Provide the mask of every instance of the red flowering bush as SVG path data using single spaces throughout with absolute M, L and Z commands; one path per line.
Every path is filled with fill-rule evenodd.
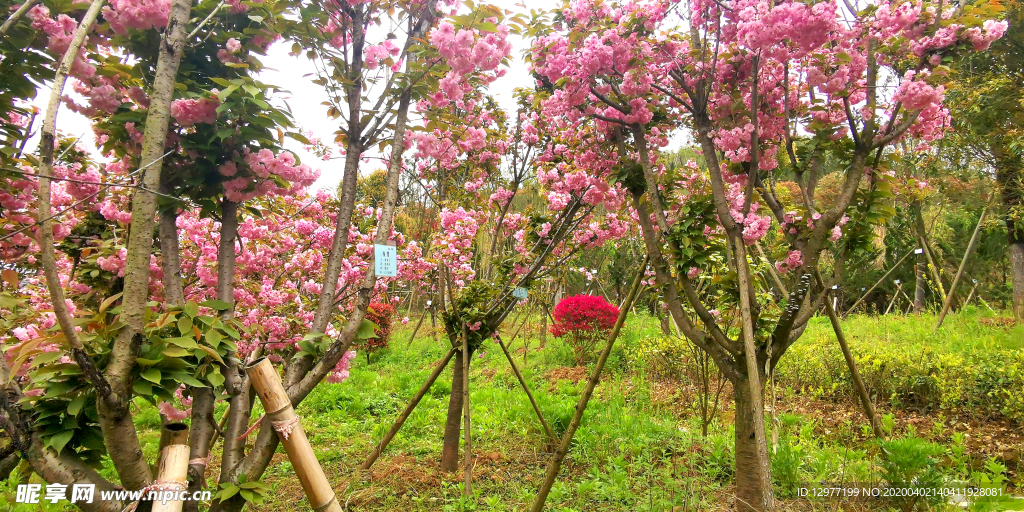
M 595 346 L 614 325 L 619 314 L 619 309 L 614 305 L 606 301 L 603 297 L 587 295 L 577 295 L 567 297 L 558 303 L 553 310 L 554 322 L 550 330 L 551 334 L 565 340 L 573 350 L 575 360 L 577 365 L 583 365 L 593 352 Z
M 390 339 L 394 317 L 396 312 L 394 307 L 390 304 L 374 302 L 370 304 L 367 310 L 365 318 L 378 326 L 375 330 L 375 337 L 364 339 L 359 345 L 359 350 L 365 351 L 367 355 L 367 362 L 369 363 L 370 354 L 388 346 Z

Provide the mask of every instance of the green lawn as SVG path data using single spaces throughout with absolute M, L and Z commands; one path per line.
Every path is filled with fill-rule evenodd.
M 322 384 L 297 410 L 341 503 L 359 511 L 524 510 L 531 503 L 550 456 L 543 431 L 500 349 L 490 341 L 473 361 L 470 384 L 475 458 L 473 497 L 468 503 L 462 500 L 461 475 L 445 475 L 438 468 L 450 380 L 448 371 L 440 378 L 369 473 L 354 472 L 447 350 L 425 330 L 407 347 L 411 325 L 396 329 L 391 348 L 374 355 L 369 366 L 362 356 L 355 358 L 350 379 L 340 384 Z M 687 510 L 729 510 L 733 458 L 729 400 L 705 439 L 693 404 L 695 388 L 685 373 L 670 380 L 651 372 L 651 345 L 664 342 L 656 319 L 631 316 L 612 355 L 548 503 L 550 511 Z M 939 443 L 932 460 L 943 477 L 971 480 L 998 471 L 997 465 L 985 469 L 987 451 L 955 425 L 956 411 L 945 406 L 942 397 L 929 408 L 911 404 L 899 393 L 889 396 L 884 390 L 901 386 L 924 367 L 939 382 L 962 382 L 967 376 L 956 374 L 981 361 L 1021 361 L 1022 329 L 987 324 L 976 312 L 950 317 L 942 330 L 932 334 L 933 317 L 850 318 L 843 323 L 870 385 L 878 387 L 876 394 L 892 436 L 902 440 L 909 432 Z M 836 510 L 837 501 L 802 501 L 795 496 L 799 482 L 881 479 L 884 460 L 851 396 L 842 361 L 828 322 L 817 318 L 783 363 L 776 386 L 774 472 L 777 491 L 786 510 Z M 539 338 L 534 338 L 524 360 L 521 340 L 513 344 L 516 359 L 545 416 L 561 435 L 585 383 L 556 379 L 551 374 L 582 376 L 587 370 L 568 370 L 573 356 L 563 343 L 548 336 L 547 347 L 538 351 Z M 284 452 L 277 454 L 264 479 L 273 489 L 269 501 L 250 510 L 271 511 L 302 510 L 308 506 Z M 982 425 L 1013 425 L 996 411 L 1008 402 L 1006 396 L 973 390 L 966 399 L 988 401 Z M 154 409 L 145 406 L 136 417 L 149 451 L 155 451 L 159 419 Z M 1004 466 L 1014 488 L 1021 488 L 1018 444 L 1017 461 L 991 460 Z M 894 503 L 844 503 L 843 510 L 886 510 Z M 1007 434 L 1000 442 L 1019 443 L 1020 438 Z M 955 386 L 942 384 L 940 391 L 950 393 Z M 947 363 L 927 365 L 929 358 Z

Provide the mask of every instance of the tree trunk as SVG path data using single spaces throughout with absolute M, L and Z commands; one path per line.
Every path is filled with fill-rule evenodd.
M 1019 221 L 1013 213 L 1024 205 L 1024 155 L 993 140 L 991 148 L 996 159 L 996 176 L 1003 206 L 1003 212 L 1008 234 L 1008 245 L 1009 259 L 1013 289 L 1013 312 L 1018 321 L 1024 321 L 1024 222 Z
M 1018 321 L 1024 321 L 1024 239 L 1011 240 L 1009 247 L 1009 255 L 1013 285 L 1013 308 L 1014 314 Z
M 735 464 L 736 510 L 740 512 L 761 512 L 765 497 L 762 491 L 761 481 L 764 477 L 758 459 L 758 444 L 755 434 L 754 401 L 751 393 L 749 380 L 745 376 L 732 382 L 734 391 L 735 409 Z
M 177 213 L 177 206 L 171 206 L 168 210 L 160 213 L 159 235 L 163 276 L 162 282 L 165 301 L 172 306 L 180 306 L 184 304 L 184 294 L 180 263 L 180 247 L 176 225 Z M 165 193 L 169 192 L 169 187 L 162 187 L 160 192 Z
M 453 368 L 453 376 L 449 404 L 445 426 L 441 465 L 441 470 L 450 473 L 457 472 L 459 463 L 459 448 L 461 431 L 463 403 L 462 394 L 463 381 L 465 377 L 463 369 L 463 352 L 460 350 L 456 352 Z
M 668 315 L 663 313 L 659 312 L 658 316 L 660 317 L 660 325 L 661 331 L 664 336 L 670 336 L 673 334 L 671 330 L 670 323 Z
M 763 382 L 761 371 L 763 364 L 758 358 L 758 352 L 756 346 L 752 310 L 754 299 L 749 266 L 742 240 L 734 239 L 735 260 L 739 279 L 740 310 L 742 321 L 743 353 L 746 372 L 746 386 L 749 391 L 749 407 L 745 408 L 743 414 L 749 414 L 753 429 L 751 436 L 754 442 L 755 458 L 758 467 L 756 474 L 760 480 L 756 481 L 759 488 L 757 493 L 763 501 L 753 502 L 760 510 L 769 511 L 774 510 L 775 506 L 770 473 L 770 459 L 768 453 L 767 439 L 764 421 Z M 740 400 L 737 398 L 737 415 L 736 435 L 740 436 Z M 739 466 L 739 444 L 737 444 L 737 487 L 740 488 L 741 473 Z
M 146 308 L 149 298 L 149 264 L 153 246 L 153 235 L 157 205 L 156 196 L 150 191 L 158 189 L 176 77 L 186 38 L 185 26 L 190 16 L 192 2 L 188 0 L 174 0 L 171 6 L 168 24 L 161 41 L 149 108 L 147 113 L 140 164 L 143 168 L 139 182 L 142 186 L 132 196 L 132 212 L 125 267 L 125 284 L 122 300 L 121 320 L 125 325 L 115 340 L 105 373 L 118 403 L 107 404 L 108 400 L 97 400 L 97 410 L 106 446 L 123 485 L 128 489 L 139 489 L 151 483 L 152 475 L 143 455 L 130 412 L 132 389 L 132 374 L 143 338 Z
M 215 432 L 215 420 L 213 414 L 216 399 L 213 390 L 208 387 L 192 389 L 193 401 L 192 405 L 191 428 L 189 439 L 190 451 L 190 457 L 188 473 L 188 492 L 193 493 L 202 489 L 205 484 L 205 474 L 210 458 L 210 452 Z M 183 506 L 184 512 L 199 512 L 199 500 L 186 500 Z

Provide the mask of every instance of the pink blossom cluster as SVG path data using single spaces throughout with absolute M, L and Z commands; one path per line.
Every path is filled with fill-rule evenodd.
M 286 150 L 276 154 L 268 149 L 261 149 L 254 153 L 247 150 L 244 155 L 245 173 L 240 173 L 240 166 L 234 162 L 226 162 L 219 167 L 220 174 L 231 179 L 224 182 L 225 196 L 232 201 L 241 202 L 266 194 L 287 195 L 299 194 L 315 182 L 320 172 L 304 164 L 299 164 L 292 153 Z M 290 183 L 286 186 L 281 186 L 271 177 L 273 175 Z
M 786 258 L 782 261 L 775 262 L 775 267 L 779 273 L 785 274 L 792 270 L 796 270 L 804 264 L 802 252 L 798 250 L 793 250 L 788 252 Z
M 111 29 L 115 34 L 122 35 L 126 34 L 129 29 L 144 30 L 166 27 L 170 10 L 171 0 L 110 0 L 102 11 L 104 19 L 109 23 Z
M 401 49 L 390 40 L 386 40 L 380 44 L 367 46 L 363 49 L 364 63 L 367 69 L 375 69 L 384 61 L 390 57 L 396 57 L 401 54 Z
M 436 107 L 442 107 L 451 102 L 459 103 L 474 86 L 469 77 L 476 75 L 486 83 L 504 75 L 505 69 L 497 69 L 504 58 L 510 54 L 512 45 L 506 41 L 510 31 L 509 27 L 503 24 L 498 24 L 495 32 L 483 32 L 472 29 L 456 29 L 452 22 L 445 20 L 430 32 L 429 41 L 437 50 L 439 55 L 449 68 L 448 72 L 439 82 L 439 90 L 430 97 L 431 104 Z
M 351 363 L 356 356 L 356 351 L 351 350 L 344 353 L 341 358 L 329 374 L 326 379 L 328 383 L 341 383 L 348 379 L 350 372 Z
M 78 23 L 72 18 L 65 14 L 58 15 L 56 19 L 50 18 L 50 11 L 46 6 L 36 5 L 29 10 L 28 15 L 32 22 L 32 28 L 43 31 L 48 38 L 47 49 L 52 55 L 59 59 L 67 52 Z M 72 65 L 69 75 L 79 78 L 87 78 L 95 75 L 96 69 L 86 58 L 86 50 L 83 46 Z
M 456 209 L 444 209 L 439 213 L 441 230 L 436 233 L 434 245 L 438 259 L 444 264 L 451 273 L 454 285 L 461 288 L 476 276 L 476 271 L 472 266 L 473 242 L 481 225 L 487 222 L 489 215 L 482 211 L 468 211 L 461 206 Z
M 489 196 L 489 203 L 493 204 L 500 208 L 505 207 L 514 195 L 514 191 L 508 190 L 503 187 L 499 187 L 496 191 Z
M 216 110 L 219 105 L 219 100 L 211 97 L 205 97 L 201 98 L 189 98 L 177 99 L 172 102 L 170 111 L 171 115 L 180 126 L 189 127 L 198 123 L 209 124 L 215 123 L 217 118 L 217 114 Z

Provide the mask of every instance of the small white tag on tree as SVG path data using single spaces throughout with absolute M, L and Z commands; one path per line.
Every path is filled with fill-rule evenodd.
M 375 272 L 377 277 L 397 277 L 397 252 L 396 247 L 391 245 L 375 244 L 374 246 L 375 252 L 374 256 L 375 262 Z
M 521 287 L 516 287 L 512 294 L 514 298 L 523 299 L 528 299 L 528 289 Z

